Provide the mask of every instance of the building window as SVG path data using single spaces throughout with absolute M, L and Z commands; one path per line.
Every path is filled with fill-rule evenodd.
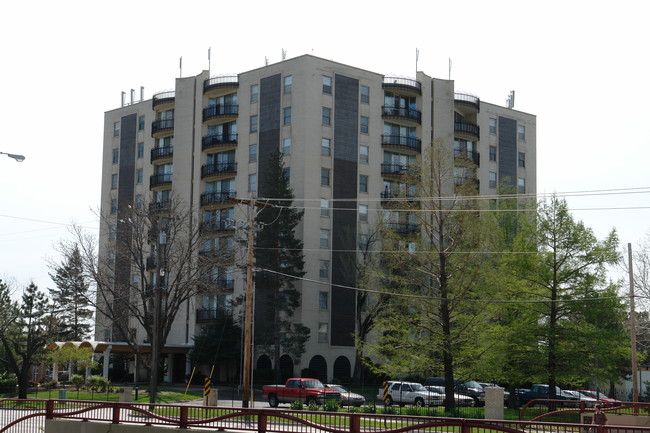
M 360 119 L 360 132 L 363 134 L 368 134 L 369 130 L 369 118 L 367 117 L 361 116 Z
M 287 94 L 291 93 L 292 91 L 292 76 L 287 76 L 285 77 L 284 78 L 284 93 Z
M 321 168 L 321 185 L 325 186 L 329 186 L 330 184 L 330 169 L 326 168 Z
M 370 91 L 368 86 L 362 86 L 364 85 L 360 86 L 360 102 L 363 103 L 369 103 L 369 93 Z
M 489 146 L 489 160 L 492 161 L 496 161 L 497 159 L 497 150 L 496 146 L 491 146 L 493 145 Z
M 249 145 L 249 162 L 256 162 L 257 160 L 257 144 L 253 144 Z
M 489 118 L 489 133 L 492 134 L 496 134 L 497 130 L 497 122 L 496 118 Z
M 137 169 L 136 172 L 136 183 L 138 184 L 142 184 L 143 182 L 143 169 Z
M 286 182 L 290 184 L 290 176 L 291 168 L 289 167 L 287 167 L 283 169 L 282 174 L 283 172 L 283 177 Z
M 111 179 L 111 188 L 112 190 L 116 190 L 118 186 L 118 175 L 116 174 L 112 174 Z
M 360 175 L 359 178 L 359 191 L 362 192 L 367 193 L 368 191 L 368 176 L 366 175 Z
M 328 324 L 326 323 L 319 323 L 318 330 L 318 342 L 321 343 L 327 343 L 328 341 Z
M 255 103 L 258 102 L 259 96 L 259 85 L 257 84 L 251 86 L 251 92 L 250 101 L 251 103 Z
M 368 247 L 368 235 L 366 234 L 359 234 L 359 244 L 358 246 L 359 250 L 363 251 L 367 251 Z
M 291 120 L 292 122 L 291 115 L 291 107 L 288 107 L 283 109 L 283 124 L 284 126 L 288 126 L 291 125 Z
M 322 138 L 321 147 L 321 155 L 326 156 L 330 156 L 331 154 L 331 140 L 327 138 Z
M 117 229 L 116 225 L 110 225 L 109 228 L 109 237 L 108 235 L 109 240 L 113 241 L 117 239 L 116 238 Z
M 329 293 L 327 292 L 319 292 L 319 310 L 326 311 L 328 310 L 329 300 Z
M 254 173 L 248 175 L 248 191 L 250 192 L 254 192 L 256 191 L 257 183 L 257 175 Z
M 323 76 L 322 79 L 322 92 L 326 94 L 331 94 L 332 92 L 332 78 L 327 76 Z
M 112 154 L 112 164 L 117 164 L 119 161 L 119 150 L 117 149 L 113 149 Z
M 330 231 L 326 229 L 320 229 L 320 247 L 327 248 L 329 247 L 329 239 Z
M 331 109 L 323 106 L 322 111 L 322 124 L 326 126 L 330 126 L 331 124 Z
M 321 199 L 320 204 L 321 210 L 320 212 L 321 216 L 328 217 L 330 216 L 330 209 L 329 200 L 327 199 Z
M 115 199 L 111 199 L 110 206 L 110 214 L 116 214 L 117 210 L 117 200 Z
M 492 188 L 496 188 L 497 184 L 497 173 L 495 172 L 489 172 L 489 187 Z
M 282 141 L 281 153 L 286 156 L 291 154 L 291 138 L 284 138 Z
M 362 144 L 359 148 L 359 162 L 367 164 L 369 160 L 369 147 Z
M 119 121 L 118 122 L 114 122 L 114 136 L 119 136 L 120 132 L 120 129 L 121 125 Z
M 254 116 L 250 116 L 250 132 L 253 133 L 258 131 L 258 116 L 256 115 L 252 115 Z
M 142 130 L 141 131 L 145 129 L 145 116 L 143 115 L 138 117 L 138 130 Z
M 518 178 L 518 193 L 523 194 L 527 193 L 526 192 L 526 182 L 525 178 Z
M 359 221 L 362 222 L 368 222 L 368 206 L 363 204 L 360 204 L 359 207 Z
M 525 153 L 521 152 L 518 152 L 518 166 L 522 168 L 525 168 Z
M 143 196 L 140 194 L 139 194 L 135 196 L 135 205 L 137 210 L 141 210 L 143 207 Z
M 525 141 L 525 135 L 526 137 L 525 130 L 525 126 L 523 125 L 518 125 L 517 128 L 517 134 L 518 140 Z
M 139 159 L 143 158 L 144 154 L 144 144 L 143 142 L 139 142 L 138 144 L 137 142 L 136 157 Z
M 319 277 L 322 278 L 329 278 L 329 260 L 320 260 Z

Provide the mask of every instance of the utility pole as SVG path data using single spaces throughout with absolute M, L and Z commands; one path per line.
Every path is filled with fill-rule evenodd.
M 629 280 L 630 306 L 630 324 L 631 346 L 631 364 L 632 372 L 633 402 L 638 402 L 638 372 L 637 357 L 636 355 L 637 349 L 635 303 L 634 279 L 633 270 L 633 260 L 631 243 L 628 243 Z
M 152 287 L 153 293 L 153 319 L 152 330 L 151 353 L 151 375 L 149 383 L 149 403 L 156 403 L 160 356 L 161 352 L 160 341 L 160 319 L 162 307 L 162 292 L 165 288 L 165 272 L 163 264 L 166 262 L 165 251 L 162 251 L 166 244 L 166 227 L 162 231 L 158 221 L 158 238 L 156 256 L 156 265 L 158 269 L 157 277 Z

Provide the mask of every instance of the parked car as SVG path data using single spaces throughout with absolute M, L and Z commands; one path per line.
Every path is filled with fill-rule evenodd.
M 454 399 L 457 406 L 476 406 L 476 401 L 472 397 L 458 393 L 454 393 Z M 426 390 L 431 392 L 440 394 L 440 395 L 443 400 L 442 404 L 444 404 L 444 399 L 445 395 L 446 395 L 444 386 L 425 386 Z
M 417 406 L 434 406 L 443 404 L 444 397 L 436 392 L 430 392 L 419 383 L 395 381 L 388 381 L 388 394 L 385 401 L 385 406 L 389 406 L 396 404 L 403 406 L 407 404 L 411 404 Z M 380 388 L 377 396 L 378 400 L 384 400 L 384 389 Z
M 578 401 L 583 402 L 584 402 L 586 407 L 594 407 L 598 400 L 592 397 L 588 396 L 584 394 L 579 391 L 569 390 L 562 390 L 563 393 L 566 393 L 575 396 Z
M 339 392 L 341 396 L 341 406 L 355 406 L 359 407 L 365 404 L 365 397 L 359 394 L 353 393 L 341 386 L 336 384 L 328 384 L 324 385 L 329 389 L 332 389 Z
M 598 391 L 588 390 L 577 390 L 581 393 L 592 398 L 596 399 L 603 404 L 612 406 L 614 405 L 618 405 L 622 402 L 613 398 L 608 397 L 607 395 L 602 392 Z
M 493 383 L 479 382 L 479 383 L 483 388 L 485 391 L 485 388 L 497 387 L 501 387 L 497 384 Z M 505 390 L 504 391 L 504 404 L 507 404 L 509 401 L 510 392 Z
M 540 399 L 545 400 L 550 398 L 549 393 L 549 385 L 543 384 L 534 384 L 530 390 L 526 390 L 518 391 L 518 396 L 519 402 L 523 405 L 533 400 Z M 559 387 L 555 386 L 555 400 L 562 400 L 574 402 L 577 402 L 578 397 L 562 391 Z
M 279 403 L 291 403 L 294 401 L 303 401 L 308 405 L 312 403 L 322 404 L 327 400 L 333 400 L 340 401 L 340 396 L 339 392 L 325 387 L 319 379 L 303 378 L 288 378 L 285 385 L 267 385 L 263 386 L 263 395 L 267 396 L 270 407 L 277 407 Z
M 463 381 L 454 379 L 456 393 L 471 397 L 473 398 L 476 406 L 483 405 L 485 400 L 485 393 L 483 387 L 476 381 Z M 425 380 L 424 387 L 431 386 L 445 387 L 445 377 L 430 377 Z

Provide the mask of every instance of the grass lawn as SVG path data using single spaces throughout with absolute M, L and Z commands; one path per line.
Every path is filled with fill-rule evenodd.
M 171 403 L 181 401 L 193 400 L 202 398 L 202 393 L 198 392 L 188 391 L 187 393 L 183 390 L 173 388 L 159 387 L 156 401 L 159 403 Z M 69 400 L 117 401 L 119 401 L 119 393 L 93 392 L 85 390 L 77 391 L 73 389 L 67 389 L 65 398 Z M 53 390 L 45 390 L 29 393 L 27 397 L 37 399 L 59 399 L 59 390 L 55 389 Z M 138 390 L 138 399 L 135 398 L 135 390 L 132 395 L 132 402 L 137 403 L 149 403 L 149 396 L 146 388 Z

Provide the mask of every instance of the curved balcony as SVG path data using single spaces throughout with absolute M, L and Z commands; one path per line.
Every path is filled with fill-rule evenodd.
M 236 89 L 239 87 L 238 76 L 219 76 L 210 78 L 205 80 L 203 84 L 203 94 L 210 94 L 210 96 L 218 96 L 224 94 L 230 93 L 232 89 Z
M 169 173 L 166 173 L 162 174 L 155 174 L 151 176 L 150 177 L 150 189 L 156 188 L 156 187 L 169 185 L 172 183 L 172 179 L 173 175 Z
M 385 224 L 386 228 L 395 232 L 399 234 L 413 234 L 418 233 L 419 229 L 419 225 L 411 223 L 392 223 L 390 222 Z
M 228 308 L 202 308 L 196 310 L 196 323 L 209 323 L 218 320 L 232 317 L 232 309 Z
M 203 232 L 231 232 L 235 230 L 235 222 L 232 220 L 226 220 L 216 219 L 214 220 L 201 222 L 200 229 Z
M 202 150 L 208 150 L 214 148 L 223 148 L 236 147 L 238 140 L 238 134 L 217 134 L 207 135 L 202 138 Z
M 415 203 L 415 196 L 408 194 L 400 193 L 396 191 L 392 191 L 386 190 L 380 194 L 381 199 L 380 204 L 385 207 L 393 207 L 398 206 L 402 204 L 408 204 L 411 208 Z
M 480 139 L 480 127 L 476 124 L 471 122 L 465 121 L 454 121 L 454 131 L 456 136 L 460 138 L 467 139 L 471 140 Z
M 386 119 L 396 120 L 400 120 L 410 125 L 415 124 L 421 124 L 421 111 L 415 109 L 400 107 L 382 106 L 382 117 Z
M 422 87 L 421 83 L 416 80 L 402 77 L 394 77 L 386 76 L 383 81 L 382 88 L 386 89 L 390 89 L 395 92 L 400 94 L 416 96 L 422 94 Z
M 384 176 L 401 176 L 406 174 L 410 172 L 412 168 L 408 165 L 389 163 L 381 163 L 381 174 Z
M 167 211 L 171 209 L 171 201 L 163 201 L 161 202 L 153 202 L 149 203 L 149 207 L 148 208 L 150 213 L 156 213 L 163 212 Z
M 163 147 L 159 147 L 151 149 L 151 162 L 170 159 L 173 157 L 173 146 L 165 146 Z
M 230 191 L 228 192 L 213 192 L 205 193 L 201 194 L 200 199 L 200 206 L 216 205 L 227 204 L 228 200 L 236 196 L 236 191 Z
M 211 124 L 215 124 L 222 123 L 218 121 L 229 121 L 238 116 L 238 104 L 228 104 L 226 105 L 215 105 L 204 108 L 202 113 L 203 117 L 203 122 Z
M 173 132 L 174 126 L 174 119 L 159 119 L 152 122 L 152 128 L 151 133 L 152 137 L 156 138 L 160 138 L 164 136 L 168 135 Z
M 163 111 L 170 108 L 174 105 L 175 101 L 175 91 L 166 91 L 164 92 L 160 92 L 153 95 L 152 100 L 152 108 L 157 111 Z
M 476 96 L 470 94 L 462 93 L 455 93 L 454 98 L 455 108 L 465 116 L 469 114 L 475 114 L 480 112 L 480 99 Z
M 457 192 L 462 188 L 465 188 L 465 192 L 469 192 L 474 193 L 480 189 L 480 180 L 475 177 L 454 176 L 454 185 Z
M 237 170 L 237 163 L 233 162 L 227 162 L 223 163 L 218 163 L 204 164 L 201 168 L 201 179 L 204 179 L 208 177 L 229 176 L 236 174 Z
M 454 157 L 458 159 L 463 159 L 472 161 L 477 167 L 480 166 L 480 156 L 479 152 L 475 151 L 459 149 L 455 149 L 454 152 Z
M 404 150 L 410 150 L 414 152 L 421 153 L 421 140 L 417 138 L 399 135 L 382 135 L 382 146 L 388 148 L 396 148 Z

